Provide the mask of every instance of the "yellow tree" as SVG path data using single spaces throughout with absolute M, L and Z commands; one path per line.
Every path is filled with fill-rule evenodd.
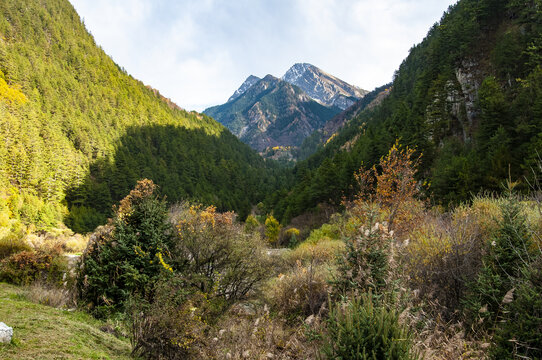
M 265 235 L 267 238 L 270 244 L 275 245 L 278 241 L 279 236 L 281 228 L 280 224 L 272 215 L 268 215 L 265 222 Z
M 393 229 L 395 221 L 399 218 L 407 218 L 412 217 L 411 207 L 415 202 L 415 198 L 419 191 L 419 186 L 415 178 L 416 170 L 422 155 L 414 156 L 415 150 L 408 147 L 402 147 L 397 139 L 395 144 L 391 147 L 387 155 L 383 156 L 380 160 L 379 164 L 380 172 L 375 165 L 370 169 L 366 170 L 360 169 L 356 176 L 361 188 L 360 192 L 354 203 L 358 205 L 363 202 L 375 202 L 386 212 L 389 231 Z

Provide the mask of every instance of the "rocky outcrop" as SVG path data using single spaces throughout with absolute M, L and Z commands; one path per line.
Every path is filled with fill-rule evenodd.
M 479 70 L 479 66 L 477 62 L 472 60 L 467 60 L 462 62 L 461 67 L 457 68 L 455 73 L 457 81 L 461 87 L 464 99 L 467 118 L 469 122 L 469 126 L 472 126 L 477 113 L 475 104 L 477 100 L 478 90 L 481 84 L 481 74 Z

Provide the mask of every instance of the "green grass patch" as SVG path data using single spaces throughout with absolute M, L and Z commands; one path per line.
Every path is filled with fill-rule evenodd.
M 14 337 L 11 344 L 0 344 L 0 359 L 130 359 L 131 348 L 128 339 L 120 339 L 108 333 L 101 331 L 100 327 L 103 323 L 80 311 L 71 312 L 29 302 L 25 298 L 22 290 L 16 286 L 0 283 L 0 321 L 14 328 Z

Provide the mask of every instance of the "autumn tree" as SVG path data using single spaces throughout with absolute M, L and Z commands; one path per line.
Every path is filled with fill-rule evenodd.
M 408 147 L 402 147 L 397 139 L 395 143 L 391 148 L 386 156 L 381 157 L 378 165 L 366 170 L 361 169 L 355 176 L 360 187 L 360 191 L 354 202 L 354 207 L 358 209 L 363 208 L 362 204 L 368 202 L 375 202 L 385 211 L 389 230 L 402 226 L 395 224 L 398 219 L 408 222 L 415 213 L 411 211 L 413 206 L 416 206 L 415 202 L 415 198 L 419 193 L 419 186 L 415 178 L 416 170 L 422 155 L 415 156 L 415 150 Z

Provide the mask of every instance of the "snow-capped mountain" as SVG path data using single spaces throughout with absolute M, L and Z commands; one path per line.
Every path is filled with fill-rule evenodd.
M 253 75 L 250 75 L 243 83 L 233 94 L 228 100 L 228 102 L 230 102 L 236 99 L 244 93 L 253 85 L 260 80 L 262 80 L 258 77 Z
M 337 107 L 344 110 L 363 97 L 367 91 L 355 86 L 349 84 L 325 72 L 313 65 L 306 63 L 297 63 L 292 66 L 281 79 L 299 87 L 313 99 L 327 106 Z

